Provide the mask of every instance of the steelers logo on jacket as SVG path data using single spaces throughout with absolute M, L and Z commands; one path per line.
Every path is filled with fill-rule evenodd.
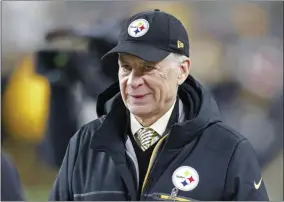
M 176 169 L 172 176 L 172 181 L 175 187 L 183 191 L 190 191 L 194 189 L 195 189 L 199 182 L 199 176 L 197 172 L 194 168 L 187 166 L 183 166 Z

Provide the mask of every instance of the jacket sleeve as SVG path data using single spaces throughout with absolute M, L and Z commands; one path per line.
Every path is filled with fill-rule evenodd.
M 230 200 L 239 201 L 269 201 L 268 195 L 265 186 L 258 163 L 257 158 L 253 149 L 251 145 L 248 140 L 243 140 L 238 143 L 233 154 L 228 168 L 225 189 L 225 194 L 224 199 L 228 201 Z
M 72 173 L 76 158 L 78 152 L 76 151 L 78 150 L 77 146 L 79 139 L 78 141 L 78 136 L 79 130 L 70 140 L 63 160 L 55 181 L 52 188 L 49 198 L 49 201 L 71 201 L 73 200 L 72 187 L 71 181 L 72 177 Z
M 63 160 L 57 176 L 52 188 L 49 198 L 49 201 L 70 201 L 74 200 L 73 197 L 74 193 L 72 191 L 72 180 L 73 176 L 72 176 L 77 157 L 80 149 L 83 147 L 84 143 L 89 141 L 88 137 L 91 138 L 91 136 L 94 132 L 102 123 L 105 117 L 106 116 L 101 116 L 101 117 L 81 127 L 70 140 Z

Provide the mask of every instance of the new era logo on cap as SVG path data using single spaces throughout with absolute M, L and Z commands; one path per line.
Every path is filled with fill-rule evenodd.
M 180 41 L 178 39 L 177 43 L 177 47 L 180 48 L 184 48 L 184 44 Z
M 121 28 L 120 36 L 116 47 L 106 54 L 103 58 L 110 54 L 115 53 L 126 53 L 134 55 L 147 61 L 156 62 L 161 61 L 171 53 L 177 53 L 182 55 L 189 56 L 189 44 L 187 31 L 183 25 L 178 19 L 171 15 L 156 9 L 153 11 L 139 13 L 129 18 L 124 24 Z

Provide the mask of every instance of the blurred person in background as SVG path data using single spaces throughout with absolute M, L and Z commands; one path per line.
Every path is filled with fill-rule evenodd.
M 110 32 L 119 24 L 119 20 L 110 22 L 105 21 L 94 24 L 91 29 L 78 27 L 69 29 L 65 28 L 57 29 L 50 32 L 46 35 L 47 41 L 51 44 L 49 49 L 37 51 L 36 56 L 37 61 L 36 66 L 37 73 L 43 75 L 48 78 L 51 86 L 51 95 L 49 117 L 46 133 L 40 146 L 40 153 L 44 160 L 53 166 L 60 167 L 69 141 L 71 137 L 79 127 L 92 120 L 97 118 L 95 110 L 97 96 L 101 92 L 109 85 L 115 81 L 118 68 L 117 61 L 112 61 L 104 62 L 100 60 L 104 53 L 115 46 L 118 32 Z M 113 70 L 106 72 L 105 69 L 109 66 L 113 66 Z M 68 48 L 64 44 L 68 43 L 67 40 L 73 44 Z
M 222 122 L 218 114 L 218 107 L 208 91 L 199 84 L 189 73 L 190 67 L 188 34 L 181 22 L 173 16 L 157 10 L 139 13 L 131 17 L 122 24 L 118 45 L 104 56 L 104 61 L 118 53 L 119 71 L 119 82 L 112 85 L 98 97 L 97 106 L 97 113 L 99 118 L 81 127 L 71 139 L 62 164 L 52 189 L 49 200 L 175 200 L 181 201 L 198 200 L 268 200 L 265 186 L 261 176 L 259 165 L 252 147 L 247 139 L 231 129 Z M 112 108 L 107 110 L 104 106 L 112 98 Z
M 17 169 L 13 163 L 8 155 L 2 151 L 1 154 L 1 201 L 24 201 L 24 195 L 21 183 Z

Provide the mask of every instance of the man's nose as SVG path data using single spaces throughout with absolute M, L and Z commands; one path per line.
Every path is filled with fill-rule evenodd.
M 127 83 L 127 85 L 131 86 L 132 88 L 136 88 L 142 85 L 143 83 L 143 81 L 142 74 L 139 72 L 132 70 L 132 71 L 129 76 Z

